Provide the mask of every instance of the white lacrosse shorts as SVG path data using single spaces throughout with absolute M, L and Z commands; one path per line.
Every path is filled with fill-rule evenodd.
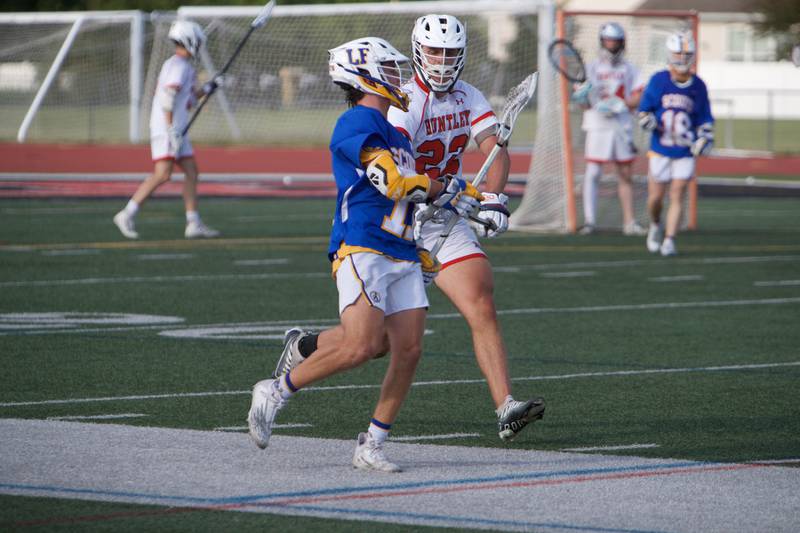
M 636 154 L 630 132 L 620 126 L 619 130 L 613 128 L 593 129 L 586 131 L 585 148 L 585 158 L 586 162 L 601 163 L 615 162 L 620 163 L 630 163 L 635 159 Z
M 193 148 L 190 140 L 188 136 L 184 136 L 180 147 L 177 154 L 170 151 L 168 134 L 161 134 L 151 135 L 151 153 L 152 161 L 155 162 L 162 160 L 171 159 L 179 160 L 179 159 L 193 156 Z
M 465 219 L 460 218 L 437 255 L 437 259 L 442 265 L 443 269 L 453 264 L 476 257 L 486 257 L 474 232 Z M 445 224 L 429 221 L 423 225 L 421 233 L 422 246 L 429 251 L 434 247 Z
M 649 160 L 649 174 L 653 180 L 659 183 L 666 183 L 672 180 L 689 180 L 694 176 L 695 168 L 695 157 L 671 158 L 652 152 L 648 154 Z
M 386 316 L 412 309 L 425 308 L 429 305 L 419 262 L 395 260 L 381 254 L 366 252 L 349 254 L 342 262 L 336 272 L 336 282 L 339 294 L 339 311 L 340 315 L 348 306 L 354 304 L 362 294 L 371 306 L 381 309 Z

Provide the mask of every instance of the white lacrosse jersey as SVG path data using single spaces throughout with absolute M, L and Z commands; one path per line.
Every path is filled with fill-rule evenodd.
M 470 141 L 488 129 L 494 133 L 498 121 L 489 103 L 480 91 L 466 82 L 458 80 L 450 92 L 439 98 L 416 76 L 402 88 L 410 97 L 409 111 L 405 112 L 395 107 L 390 107 L 387 118 L 400 132 L 410 139 L 416 164 L 416 171 L 435 179 L 444 174 L 449 174 L 460 177 L 462 173 L 462 155 Z
M 165 61 L 159 75 L 151 112 L 150 125 L 151 136 L 166 135 L 168 128 L 166 121 L 165 112 L 161 105 L 161 101 L 167 88 L 172 87 L 177 91 L 174 102 L 173 113 L 173 125 L 180 130 L 188 123 L 190 108 L 195 104 L 194 89 L 196 82 L 196 72 L 189 59 L 178 55 L 174 55 Z
M 624 111 L 611 117 L 596 110 L 598 103 L 609 98 L 619 98 L 624 101 L 630 98 L 633 93 L 644 89 L 645 81 L 636 67 L 625 59 L 616 64 L 604 59 L 596 59 L 587 66 L 587 80 L 592 84 L 592 89 L 589 94 L 589 102 L 591 107 L 584 112 L 582 128 L 586 130 L 615 128 L 612 121 L 616 120 L 623 126 L 630 125 L 632 116 L 626 105 Z

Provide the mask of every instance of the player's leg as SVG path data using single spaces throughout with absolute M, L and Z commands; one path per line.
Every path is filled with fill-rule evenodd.
M 634 189 L 632 177 L 632 162 L 628 161 L 620 161 L 617 163 L 618 179 L 618 183 L 617 192 L 623 214 L 623 233 L 626 235 L 645 235 L 645 230 L 637 223 L 634 208 Z
M 691 179 L 693 178 L 695 169 L 695 159 L 692 157 L 687 157 L 671 160 L 671 181 L 669 191 L 670 202 L 667 214 L 665 238 L 660 248 L 660 252 L 662 256 L 670 256 L 677 255 L 677 250 L 675 244 L 675 239 L 678 233 L 682 216 L 683 200 L 686 190 Z
M 602 129 L 591 129 L 586 132 L 585 154 L 586 166 L 583 184 L 583 200 L 584 224 L 579 233 L 586 235 L 593 233 L 596 225 L 596 213 L 599 183 L 602 176 L 603 164 L 608 161 L 612 160 L 613 152 L 613 133 Z
M 206 225 L 199 216 L 198 205 L 197 187 L 199 176 L 196 160 L 193 155 L 188 155 L 178 158 L 177 163 L 182 169 L 184 174 L 183 195 L 186 217 L 185 238 L 211 238 L 219 236 L 219 231 L 211 228 Z M 191 144 L 188 145 L 188 149 L 184 148 L 188 143 L 188 139 L 184 139 L 184 145 L 182 145 L 181 150 L 191 152 Z
M 471 330 L 475 355 L 480 369 L 487 381 L 495 407 L 499 407 L 512 392 L 507 364 L 506 350 L 497 318 L 493 295 L 494 283 L 489 261 L 483 256 L 447 265 L 437 276 L 435 283 L 457 308 L 467 322 Z
M 155 190 L 170 179 L 172 173 L 174 160 L 171 158 L 160 159 L 155 161 L 153 173 L 142 182 L 124 208 L 113 217 L 113 221 L 123 235 L 128 238 L 134 239 L 138 238 L 138 233 L 135 229 L 135 218 L 141 206 L 150 196 Z
M 307 331 L 299 327 L 293 327 L 285 332 L 284 341 L 284 346 L 273 373 L 273 377 L 278 377 L 290 371 L 312 355 L 317 349 L 319 345 L 332 345 L 343 343 L 343 330 L 340 324 L 332 328 L 319 332 Z M 379 358 L 388 354 L 389 350 L 388 336 L 384 336 L 383 346 L 372 358 Z
M 399 472 L 400 467 L 386 458 L 383 447 L 388 435 L 412 384 L 417 365 L 421 356 L 426 312 L 428 302 L 419 264 L 411 264 L 406 263 L 394 266 L 396 275 L 393 280 L 387 287 L 385 302 L 386 317 L 384 322 L 391 349 L 391 358 L 382 384 L 380 396 L 367 432 L 359 434 L 353 460 L 354 467 L 366 470 L 376 470 L 386 472 Z
M 648 192 L 647 206 L 650 219 L 650 224 L 646 241 L 646 248 L 652 253 L 658 253 L 663 240 L 664 232 L 661 218 L 662 214 L 664 197 L 671 177 L 671 170 L 670 159 L 656 154 L 650 154 L 649 159 Z

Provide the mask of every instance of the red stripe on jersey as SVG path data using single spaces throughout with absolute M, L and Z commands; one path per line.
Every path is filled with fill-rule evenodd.
M 397 126 L 395 126 L 398 131 L 405 136 L 410 140 L 411 140 L 411 136 L 408 132 L 408 131 L 401 127 Z
M 414 79 L 416 83 L 426 94 L 430 92 L 430 90 L 425 84 L 418 76 L 419 75 L 415 74 Z
M 479 258 L 486 258 L 486 255 L 483 253 L 471 253 L 473 254 L 466 255 L 452 260 L 442 264 L 442 270 L 448 267 L 461 262 L 472 259 Z
M 493 111 L 489 111 L 472 121 L 471 124 L 473 126 L 479 122 L 483 120 L 492 116 L 495 116 L 495 113 Z

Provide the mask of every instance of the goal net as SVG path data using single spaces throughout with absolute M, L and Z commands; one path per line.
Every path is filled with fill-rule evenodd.
M 462 1 L 276 6 L 268 23 L 254 32 L 224 78 L 221 88 L 209 102 L 192 127 L 192 140 L 203 143 L 231 143 L 279 146 L 327 146 L 336 119 L 345 108 L 343 92 L 329 80 L 327 50 L 358 37 L 377 36 L 387 40 L 411 58 L 411 35 L 415 19 L 427 13 L 445 13 L 455 15 L 466 24 L 469 40 L 466 67 L 461 77 L 482 91 L 497 110 L 501 109 L 508 91 L 537 68 L 538 38 L 543 24 L 551 38 L 554 10 L 551 0 L 506 0 L 481 2 Z M 178 9 L 177 17 L 193 20 L 203 26 L 208 37 L 207 55 L 201 59 L 198 75 L 202 83 L 227 61 L 261 7 L 212 7 L 189 6 Z M 154 21 L 153 48 L 147 71 L 143 117 L 149 113 L 159 69 L 175 48 L 166 37 L 172 18 Z M 513 142 L 519 145 L 532 145 L 534 112 L 529 109 L 527 118 L 521 116 Z M 551 20 L 540 20 L 539 11 L 544 10 Z
M 539 97 L 540 103 L 532 166 L 521 203 L 511 218 L 512 229 L 549 232 L 574 232 L 583 224 L 582 191 L 585 166 L 584 155 L 585 132 L 581 130 L 582 108 L 569 100 L 570 85 L 546 61 L 541 64 Z M 665 41 L 670 34 L 680 30 L 692 30 L 697 38 L 697 18 L 693 12 L 663 12 L 645 11 L 622 13 L 578 11 L 560 11 L 556 18 L 556 36 L 572 42 L 587 64 L 594 60 L 599 49 L 599 29 L 604 22 L 615 21 L 622 25 L 626 35 L 625 58 L 637 66 L 646 82 L 653 73 L 666 67 Z M 598 188 L 596 228 L 619 229 L 622 225 L 622 215 L 616 189 L 616 170 L 613 164 L 606 164 Z M 646 227 L 647 159 L 645 155 L 649 145 L 649 135 L 635 125 L 634 138 L 639 154 L 634 163 L 634 208 L 640 223 Z M 692 229 L 696 223 L 696 185 L 693 181 L 687 199 L 685 224 Z
M 135 11 L 108 12 L 23 13 L 0 13 L 0 116 L 0 138 L 24 141 L 120 142 L 138 141 L 144 28 L 144 14 Z

